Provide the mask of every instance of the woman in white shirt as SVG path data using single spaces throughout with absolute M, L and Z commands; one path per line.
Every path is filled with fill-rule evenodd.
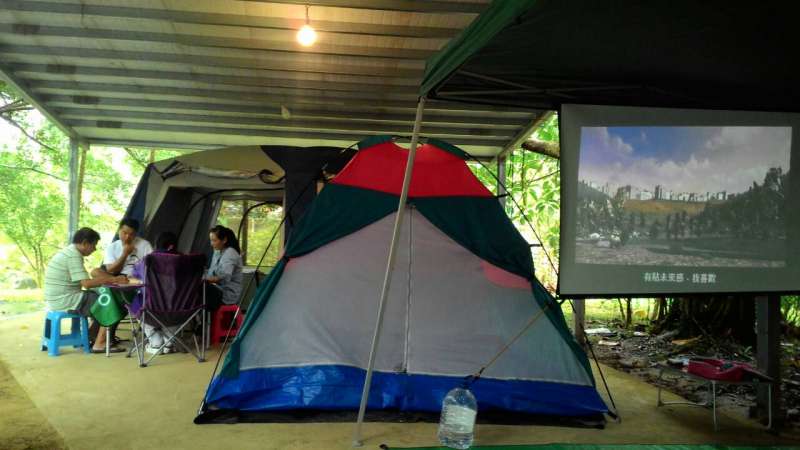
M 238 240 L 231 229 L 218 225 L 209 231 L 210 243 L 214 251 L 210 266 L 206 274 L 206 303 L 208 311 L 214 311 L 222 304 L 238 304 L 242 289 L 242 270 L 243 264 Z

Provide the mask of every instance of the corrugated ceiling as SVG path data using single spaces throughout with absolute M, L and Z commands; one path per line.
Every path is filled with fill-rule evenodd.
M 0 0 L 0 74 L 22 91 L 69 134 L 91 144 L 205 148 L 239 145 L 349 145 L 365 136 L 377 134 L 407 135 L 411 132 L 419 84 L 426 60 L 473 20 L 491 0 L 326 0 L 308 1 L 152 0 Z M 529 111 L 432 101 L 427 104 L 421 134 L 444 139 L 477 155 L 493 156 L 522 138 L 539 113 Z M 295 33 L 305 20 L 305 5 L 320 38 L 312 48 L 304 48 L 295 42 Z

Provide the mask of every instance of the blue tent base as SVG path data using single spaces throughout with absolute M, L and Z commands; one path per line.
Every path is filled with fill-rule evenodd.
M 228 409 L 210 409 L 199 414 L 194 420 L 195 424 L 273 423 L 330 423 L 355 422 L 357 417 L 357 410 L 347 411 L 313 410 L 306 409 L 275 411 L 243 411 Z M 606 421 L 602 414 L 595 414 L 587 416 L 569 416 L 565 417 L 548 415 L 512 413 L 501 411 L 491 411 L 477 414 L 477 423 L 482 424 L 507 425 L 529 425 L 604 429 Z M 408 412 L 392 410 L 383 410 L 379 411 L 366 411 L 365 422 L 419 423 L 439 423 L 439 413 L 421 412 Z
M 236 377 L 228 378 L 222 375 L 214 379 L 206 399 L 207 409 L 227 409 L 245 411 L 326 410 L 331 411 L 350 411 L 358 409 L 366 371 L 352 366 L 334 365 L 312 365 L 296 367 L 254 368 L 240 371 Z M 555 416 L 582 416 L 607 413 L 608 409 L 593 386 L 575 385 L 555 382 L 480 378 L 469 387 L 478 401 L 478 410 L 484 413 L 496 411 L 519 414 L 531 414 Z M 449 390 L 464 383 L 464 376 L 444 376 L 375 371 L 373 377 L 367 409 L 374 411 L 398 411 L 439 413 L 443 399 Z

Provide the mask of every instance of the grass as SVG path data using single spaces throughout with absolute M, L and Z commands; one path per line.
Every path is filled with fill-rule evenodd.
M 615 320 L 622 321 L 622 316 L 620 315 L 619 304 L 616 299 L 586 299 L 586 318 L 587 328 L 593 328 L 589 324 L 593 322 L 609 323 Z M 648 314 L 654 306 L 655 302 L 649 299 L 634 299 L 632 304 L 633 318 L 633 324 L 648 324 Z M 562 305 L 562 310 L 569 327 L 573 328 L 573 313 L 572 308 L 568 301 Z
M 32 312 L 40 311 L 44 309 L 44 303 L 41 289 L 0 289 L 0 318 L 7 317 Z

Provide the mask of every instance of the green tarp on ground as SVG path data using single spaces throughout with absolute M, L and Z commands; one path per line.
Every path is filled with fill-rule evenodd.
M 601 445 L 585 444 L 539 444 L 537 445 L 519 445 L 497 446 L 479 446 L 471 447 L 472 450 L 749 450 L 753 449 L 768 450 L 789 450 L 797 447 L 766 447 L 744 446 L 702 445 L 645 445 L 635 444 L 631 445 L 617 444 L 605 444 Z M 381 446 L 382 449 L 423 450 L 450 450 L 446 447 L 397 447 Z

